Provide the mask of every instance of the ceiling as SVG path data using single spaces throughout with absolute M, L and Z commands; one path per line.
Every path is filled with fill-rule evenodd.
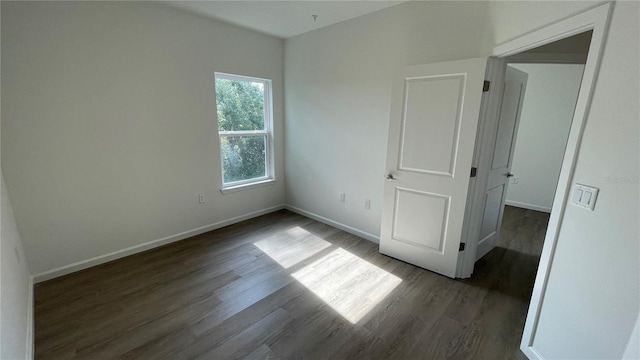
M 304 0 L 292 1 L 271 1 L 267 0 L 253 1 L 233 0 L 235 1 L 162 1 L 164 4 L 214 19 L 220 20 L 254 30 L 281 38 L 287 38 L 291 37 L 363 15 L 405 2 L 381 0 L 373 1 L 349 1 L 345 0 L 337 1 L 308 1 Z M 312 15 L 318 15 L 315 22 Z

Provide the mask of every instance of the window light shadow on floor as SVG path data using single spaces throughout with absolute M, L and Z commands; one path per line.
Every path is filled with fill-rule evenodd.
M 337 248 L 314 262 L 290 274 L 297 280 L 354 325 L 360 320 L 401 283 L 401 279 L 382 269 L 341 248 Z M 299 227 L 296 227 L 253 244 L 282 266 L 287 269 L 333 245 Z
M 286 231 L 275 235 L 264 240 L 255 243 L 253 244 L 283 267 L 287 269 L 319 252 L 324 249 L 330 247 L 332 244 L 320 238 L 297 226 Z

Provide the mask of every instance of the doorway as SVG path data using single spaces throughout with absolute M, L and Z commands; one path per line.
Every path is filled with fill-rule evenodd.
M 512 176 L 509 182 L 506 199 L 506 205 L 550 213 L 558 181 L 577 97 L 585 64 L 575 63 L 568 64 L 560 63 L 509 63 L 508 67 L 513 67 L 528 74 L 527 88 L 517 133 L 515 137 L 513 163 L 511 169 Z
M 568 140 L 592 34 L 588 31 L 507 58 L 504 86 L 494 131 L 495 137 L 490 154 L 486 186 L 476 189 L 476 194 L 482 192 L 484 199 L 481 225 L 477 243 L 475 268 L 483 269 L 484 257 L 496 252 L 523 264 L 518 275 L 525 287 L 523 298 L 529 299 L 533 288 L 536 270 L 539 264 L 553 202 L 557 189 L 564 156 Z M 484 150 L 479 145 L 476 151 Z
M 470 248 L 469 253 L 463 254 L 458 276 L 462 278 L 470 277 L 474 270 L 474 263 L 495 248 L 500 237 L 505 205 L 550 213 L 555 195 L 568 191 L 568 179 L 560 180 L 562 167 L 569 167 L 576 154 L 577 143 L 576 134 L 583 127 L 578 102 L 580 89 L 584 94 L 583 79 L 594 30 L 587 30 L 573 35 L 496 60 L 488 72 L 488 78 L 498 86 L 497 92 L 488 94 L 487 103 L 476 144 L 474 165 L 478 168 L 478 178 L 470 183 L 467 212 L 465 216 L 467 234 L 464 238 Z M 532 83 L 528 86 L 529 72 Z M 520 129 L 521 116 L 524 120 Z
M 507 214 L 510 218 L 510 224 L 526 223 L 525 218 L 537 219 L 535 228 L 519 229 L 525 233 L 529 233 L 532 238 L 542 230 L 543 238 L 548 226 L 548 219 L 557 189 L 561 169 L 589 48 L 592 32 L 588 31 L 507 58 L 505 83 L 497 126 L 496 137 L 485 198 L 485 204 L 481 230 L 476 253 L 476 261 L 497 246 L 502 232 L 503 215 Z M 514 89 L 513 83 L 519 85 L 523 89 Z
M 585 65 L 577 60 L 570 63 L 537 62 L 533 63 L 520 62 L 507 64 L 528 74 L 527 90 L 514 143 L 514 155 L 511 170 L 512 176 L 508 184 L 501 232 L 506 239 L 500 244 L 510 244 L 509 240 L 517 237 L 525 239 L 522 248 L 514 250 L 533 256 L 537 256 L 534 269 L 537 268 L 557 186 L 574 110 Z M 570 38 L 557 42 L 573 44 Z M 590 38 L 590 32 L 576 36 Z M 585 57 L 588 50 L 588 41 L 584 48 Z M 558 52 L 572 47 L 559 47 Z
M 528 285 L 527 298 L 531 300 L 522 338 L 521 349 L 529 358 L 537 358 L 533 343 L 539 313 L 557 240 L 558 230 L 572 187 L 570 183 L 589 97 L 591 92 L 597 56 L 602 44 L 602 33 L 593 38 L 594 32 L 592 28 L 523 52 L 511 50 L 510 56 L 503 58 L 507 64 L 533 74 L 531 92 L 526 92 L 524 97 L 525 121 L 523 125 L 524 138 L 518 129 L 513 132 L 514 148 L 520 148 L 517 154 L 513 153 L 516 163 L 513 176 L 509 182 L 511 189 L 511 204 L 519 207 L 505 206 L 504 201 L 500 210 L 504 216 L 504 224 L 501 216 L 498 228 L 505 235 L 497 242 L 501 252 L 512 253 L 531 264 L 527 278 Z M 547 203 L 536 207 L 533 201 L 516 201 L 518 190 L 527 190 L 527 182 L 535 182 L 534 178 L 542 176 L 540 170 L 527 173 L 535 167 L 536 163 L 548 166 L 546 177 L 547 187 Z M 550 100 L 565 107 L 562 111 L 553 111 L 565 119 L 555 120 L 568 123 L 569 130 L 544 128 L 534 120 L 544 115 L 544 110 L 549 110 Z M 559 85 L 562 89 L 559 94 L 550 94 L 555 90 L 543 82 L 554 72 L 569 76 L 565 83 Z M 554 161 L 550 161 L 539 153 L 531 153 L 531 149 L 542 148 L 556 147 Z M 507 53 L 498 49 L 494 52 L 501 54 Z M 551 141 L 553 146 L 545 145 L 545 141 Z M 540 132 L 530 130 L 532 126 L 537 130 L 544 130 Z M 496 134 L 499 124 L 494 124 Z M 560 167 L 550 165 L 559 162 Z M 482 259 L 476 264 L 481 267 Z M 489 153 L 494 154 L 495 149 L 491 149 Z M 546 125 L 559 125 L 552 122 Z M 558 96 L 564 99 L 558 102 Z M 476 189 L 476 195 L 482 189 Z M 504 176 L 512 176 L 510 172 Z M 549 131 L 554 131 L 551 137 Z
M 511 63 L 507 65 L 528 73 L 527 89 L 524 98 L 524 102 L 514 143 L 513 162 L 511 169 L 512 176 L 508 181 L 505 204 L 498 243 L 496 248 L 521 262 L 519 278 L 526 283 L 526 293 L 522 296 L 529 302 L 536 273 L 539 263 L 545 236 L 549 223 L 549 217 L 557 186 L 579 88 L 584 68 L 583 64 L 575 63 Z
M 552 43 L 559 40 L 588 31 L 592 31 L 585 67 L 575 108 L 570 132 L 549 220 L 542 251 L 538 266 L 522 337 L 520 348 L 528 358 L 538 359 L 542 358 L 537 347 L 536 336 L 544 303 L 562 300 L 547 294 L 547 288 L 560 233 L 560 229 L 564 219 L 565 209 L 571 203 L 571 191 L 577 191 L 578 185 L 573 185 L 576 162 L 589 107 L 595 86 L 596 77 L 605 41 L 605 36 L 608 28 L 609 18 L 613 4 L 607 3 L 598 6 L 579 14 L 534 31 L 495 47 L 493 54 L 503 59 L 543 45 Z
M 458 60 L 413 66 L 401 69 L 394 76 L 388 146 L 383 218 L 381 223 L 380 252 L 450 277 L 469 278 L 474 270 L 487 199 L 492 171 L 499 169 L 492 163 L 497 148 L 501 149 L 501 160 L 511 151 L 516 125 L 500 128 L 500 118 L 507 62 L 529 51 L 527 62 L 556 62 L 548 59 L 550 45 L 576 35 L 591 31 L 586 60 L 555 192 L 531 297 L 521 348 L 529 357 L 538 358 L 532 345 L 565 210 L 572 200 L 571 193 L 584 194 L 586 186 L 572 184 L 578 153 L 603 47 L 611 4 L 603 4 L 582 13 L 528 33 L 495 47 L 492 58 Z M 494 213 L 502 213 L 506 184 L 503 178 L 500 201 L 491 201 L 501 208 Z M 493 240 L 487 254 L 496 246 L 499 236 L 490 235 Z M 509 171 L 500 174 L 496 171 L 495 176 L 510 177 Z M 564 53 L 560 62 L 565 62 L 571 57 Z M 495 224 L 501 224 L 502 215 L 498 215 Z M 431 254 L 435 261 L 424 261 Z M 587 205 L 593 197 L 585 196 Z M 421 182 L 419 176 L 430 178 Z M 430 134 L 427 140 L 420 134 Z M 579 196 L 580 206 L 584 197 Z M 425 105 L 425 99 L 432 101 Z M 425 218 L 431 221 L 417 221 Z M 415 214 L 423 215 L 418 219 Z

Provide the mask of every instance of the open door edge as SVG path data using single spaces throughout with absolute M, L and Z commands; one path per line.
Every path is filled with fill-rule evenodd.
M 461 242 L 466 244 L 464 251 L 459 252 L 456 273 L 456 278 L 469 278 L 473 273 L 485 202 L 484 191 L 481 189 L 486 189 L 491 159 L 495 145 L 498 120 L 502 97 L 507 62 L 505 58 L 488 57 L 485 77 L 490 83 L 489 91 L 483 93 L 476 136 L 472 166 L 477 169 L 476 176 L 470 179 L 464 218 Z

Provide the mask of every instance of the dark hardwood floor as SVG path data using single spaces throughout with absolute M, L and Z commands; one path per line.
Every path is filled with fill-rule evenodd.
M 548 214 L 508 207 L 505 213 L 501 243 L 476 264 L 475 276 L 466 280 L 453 280 L 379 254 L 377 245 L 337 229 L 284 210 L 39 284 L 35 288 L 35 353 L 37 359 L 96 359 L 119 358 L 146 359 L 272 359 L 344 359 L 348 358 L 435 359 L 523 359 L 519 345 L 548 219 Z

